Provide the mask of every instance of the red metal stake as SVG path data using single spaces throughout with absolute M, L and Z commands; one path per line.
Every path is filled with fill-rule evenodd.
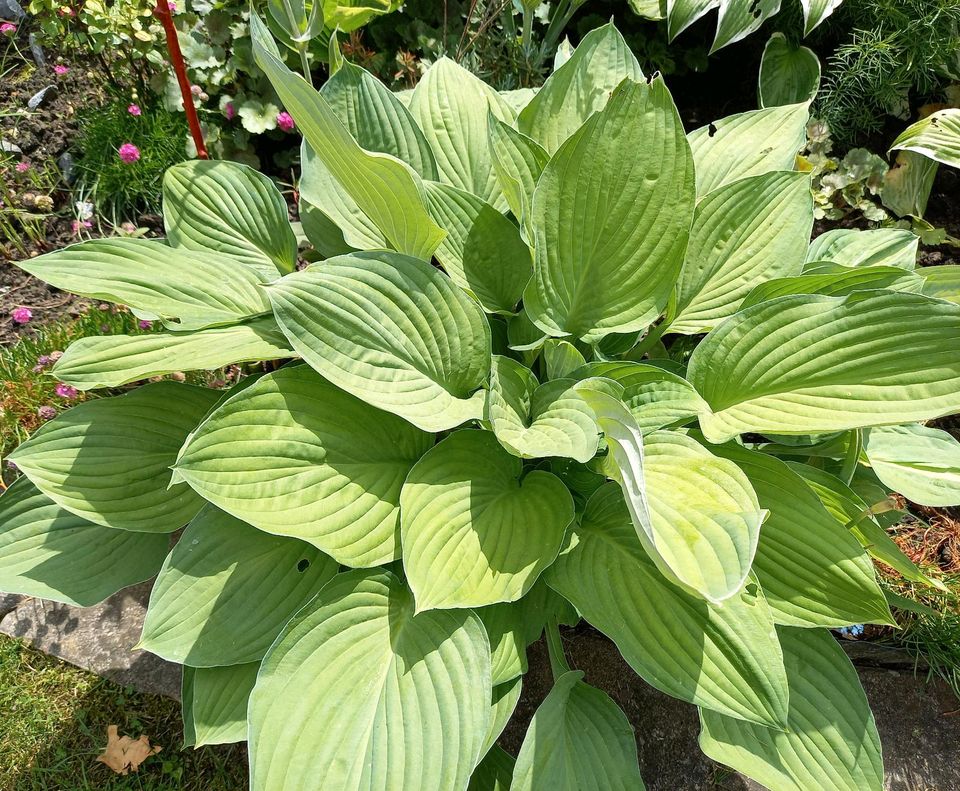
M 167 0 L 158 0 L 154 13 L 164 27 L 169 55 L 180 87 L 184 107 L 190 131 L 196 147 L 198 158 L 203 159 L 209 159 L 199 122 L 184 62 L 172 16 Z

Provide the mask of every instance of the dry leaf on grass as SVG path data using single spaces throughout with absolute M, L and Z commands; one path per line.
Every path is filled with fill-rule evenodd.
M 115 724 L 107 727 L 108 742 L 103 754 L 97 757 L 97 761 L 102 762 L 118 774 L 126 775 L 130 770 L 137 771 L 139 766 L 150 756 L 159 752 L 162 748 L 158 746 L 151 746 L 148 737 L 144 734 L 135 740 L 128 736 L 118 736 L 118 728 Z

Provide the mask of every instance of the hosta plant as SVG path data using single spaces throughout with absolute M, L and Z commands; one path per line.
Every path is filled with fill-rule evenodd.
M 814 215 L 808 175 L 793 170 L 809 113 L 805 103 L 734 115 L 685 134 L 663 79 L 644 75 L 612 25 L 591 32 L 537 94 L 497 93 L 449 60 L 437 61 L 405 102 L 348 62 L 318 91 L 287 69 L 262 21 L 251 18 L 256 58 L 304 135 L 301 228 L 291 227 L 281 195 L 267 178 L 236 163 L 194 162 L 172 167 L 164 181 L 166 240 L 93 240 L 23 262 L 22 267 L 59 288 L 125 305 L 166 332 L 79 340 L 57 363 L 53 374 L 79 389 L 115 388 L 175 371 L 270 360 L 228 391 L 162 380 L 81 404 L 46 424 L 10 456 L 23 474 L 0 499 L 0 588 L 85 605 L 157 573 L 140 646 L 184 666 L 183 707 L 188 745 L 247 740 L 255 790 L 642 789 L 633 730 L 614 702 L 567 665 L 558 627 L 584 619 L 611 639 L 637 674 L 659 690 L 700 707 L 704 752 L 773 789 L 880 791 L 883 773 L 878 733 L 855 671 L 828 629 L 894 621 L 874 574 L 873 556 L 921 584 L 931 582 L 899 552 L 875 518 L 895 488 L 919 502 L 960 503 L 956 442 L 922 422 L 960 410 L 960 305 L 923 294 L 914 237 L 904 231 L 836 231 L 809 242 Z M 545 632 L 556 680 L 514 757 L 496 744 L 520 696 L 527 647 Z M 168 538 L 186 524 L 171 552 Z

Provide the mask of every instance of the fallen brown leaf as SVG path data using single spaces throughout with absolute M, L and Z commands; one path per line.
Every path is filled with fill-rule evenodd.
M 148 757 L 162 751 L 160 746 L 151 746 L 148 737 L 144 734 L 135 740 L 128 736 L 119 736 L 117 725 L 109 725 L 107 729 L 108 743 L 103 753 L 96 760 L 103 763 L 116 773 L 125 776 L 130 770 L 137 771 L 139 767 Z

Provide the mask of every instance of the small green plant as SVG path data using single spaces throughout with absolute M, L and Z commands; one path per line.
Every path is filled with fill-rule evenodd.
M 919 293 L 929 284 L 915 269 L 917 237 L 901 230 L 837 231 L 810 242 L 813 214 L 809 175 L 792 170 L 809 120 L 807 102 L 725 117 L 687 134 L 661 77 L 648 78 L 612 24 L 592 31 L 531 99 L 497 92 L 448 58 L 436 61 L 404 103 L 368 73 L 344 61 L 319 91 L 289 69 L 263 22 L 251 16 L 254 56 L 304 136 L 301 220 L 310 250 L 301 251 L 283 197 L 268 178 L 240 164 L 200 160 L 170 167 L 163 181 L 166 240 L 96 239 L 21 263 L 22 268 L 62 289 L 123 304 L 164 332 L 79 340 L 53 367 L 55 377 L 85 393 L 184 370 L 268 360 L 270 371 L 224 391 L 164 380 L 84 403 L 47 423 L 9 456 L 23 474 L 0 500 L 0 588 L 84 605 L 157 573 L 140 646 L 184 666 L 183 711 L 188 744 L 247 741 L 253 790 L 457 791 L 500 783 L 514 789 L 642 788 L 634 734 L 622 710 L 567 664 L 559 627 L 585 619 L 613 641 L 634 670 L 656 688 L 700 707 L 704 753 L 774 789 L 881 790 L 884 778 L 878 733 L 856 673 L 828 629 L 894 622 L 871 558 L 924 585 L 937 585 L 904 556 L 876 520 L 894 487 L 917 501 L 960 502 L 959 475 L 931 474 L 923 460 L 959 467 L 960 444 L 922 422 L 960 411 L 960 304 Z M 545 633 L 555 680 L 515 759 L 495 745 L 519 699 L 528 645 Z M 167 537 L 189 523 L 172 552 Z

